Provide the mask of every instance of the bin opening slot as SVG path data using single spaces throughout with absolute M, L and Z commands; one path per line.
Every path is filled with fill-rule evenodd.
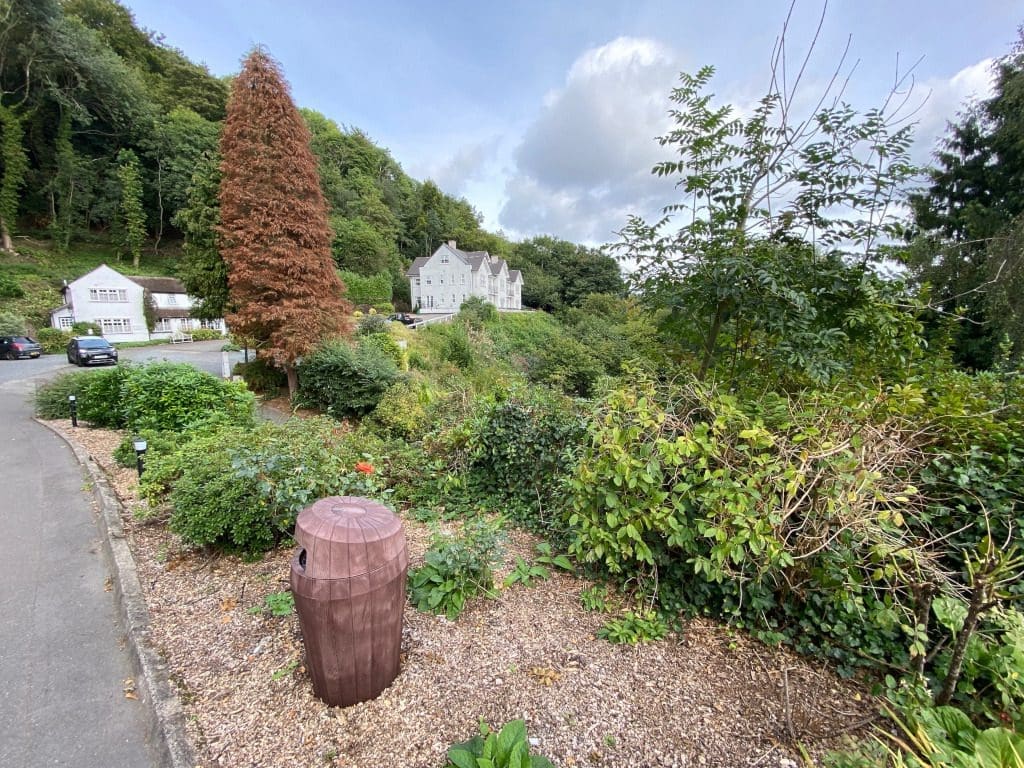
M 306 563 L 307 553 L 303 548 L 299 554 L 298 561 L 299 567 L 304 571 L 306 567 Z

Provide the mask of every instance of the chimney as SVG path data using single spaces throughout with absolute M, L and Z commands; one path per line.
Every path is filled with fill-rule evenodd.
M 447 241 L 448 246 L 452 249 L 456 249 L 456 240 L 451 240 Z

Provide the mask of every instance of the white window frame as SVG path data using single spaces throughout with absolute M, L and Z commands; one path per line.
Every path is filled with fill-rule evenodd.
M 74 318 L 70 316 L 63 316 L 58 318 L 58 327 L 62 330 L 70 329 L 73 328 L 74 322 Z
M 153 332 L 170 332 L 173 330 L 171 326 L 171 318 L 159 318 L 155 321 Z
M 112 303 L 128 303 L 127 289 L 105 288 L 91 288 L 89 291 L 89 297 L 91 302 Z
M 98 318 L 95 322 L 99 325 L 104 336 L 113 335 L 125 335 L 132 334 L 131 319 L 127 317 L 119 317 L 115 318 Z
M 166 303 L 171 306 L 175 306 L 177 303 L 176 296 L 172 294 L 168 294 Z

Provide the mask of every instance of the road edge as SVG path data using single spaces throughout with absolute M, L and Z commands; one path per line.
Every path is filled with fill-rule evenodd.
M 102 470 L 89 454 L 61 431 L 44 421 L 33 417 L 35 421 L 61 438 L 71 449 L 80 464 L 90 476 L 93 497 L 96 501 L 104 551 L 111 568 L 114 595 L 119 619 L 123 628 L 140 698 L 148 705 L 148 740 L 159 765 L 163 768 L 194 768 L 194 755 L 186 734 L 184 709 L 169 679 L 168 666 L 151 644 L 149 610 L 144 598 L 134 558 L 125 536 L 122 524 L 122 506 Z

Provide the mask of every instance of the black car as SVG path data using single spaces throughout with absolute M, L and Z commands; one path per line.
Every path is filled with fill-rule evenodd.
M 35 358 L 40 357 L 42 350 L 42 346 L 29 337 L 23 336 L 0 336 L 0 359 L 5 359 L 12 360 L 20 358 Z
M 67 347 L 67 356 L 68 362 L 81 366 L 97 363 L 117 364 L 118 358 L 118 352 L 106 339 L 99 337 L 76 337 L 71 340 Z
M 416 322 L 417 318 L 411 314 L 402 312 L 404 313 L 397 313 L 390 315 L 388 319 L 391 321 L 396 321 L 406 325 L 409 325 Z

